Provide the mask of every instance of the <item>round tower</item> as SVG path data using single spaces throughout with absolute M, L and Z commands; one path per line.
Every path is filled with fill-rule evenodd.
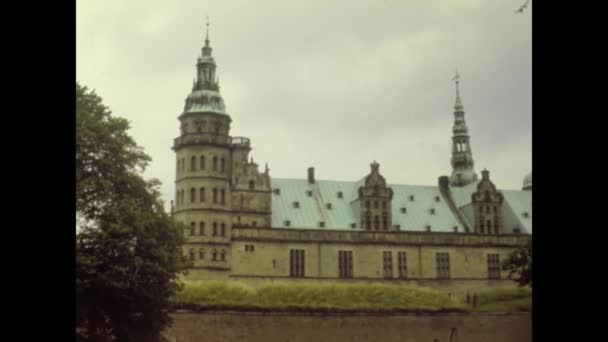
M 230 176 L 231 172 L 231 138 L 229 134 L 231 119 L 225 109 L 224 101 L 220 93 L 215 62 L 213 58 L 208 36 L 209 26 L 208 22 L 204 46 L 196 64 L 197 74 L 190 94 L 186 98 L 183 112 L 179 115 L 180 127 L 180 134 L 174 141 L 173 147 L 176 157 L 176 169 L 174 218 L 188 226 L 186 233 L 187 241 L 184 251 L 193 263 L 195 269 L 228 270 L 230 263 L 231 210 Z

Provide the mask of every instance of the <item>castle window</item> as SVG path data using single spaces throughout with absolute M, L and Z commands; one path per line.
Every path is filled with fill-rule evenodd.
M 294 201 L 293 203 L 293 207 L 295 208 L 299 208 L 300 206 L 299 202 L 298 201 Z
M 492 208 L 494 209 L 494 213 L 497 213 L 498 212 L 498 208 L 499 207 L 495 206 Z
M 386 201 L 382 201 L 382 208 L 385 209 L 387 208 L 387 202 Z
M 351 223 L 351 228 L 356 228 L 356 223 Z
M 217 203 L 217 189 L 215 188 L 214 187 L 212 191 L 213 193 L 213 203 Z
M 515 234 L 519 234 L 521 233 L 521 229 L 519 227 L 515 227 L 513 230 L 514 235 Z
M 212 160 L 212 169 L 213 171 L 217 171 L 217 161 L 218 161 L 216 156 L 214 156 Z
M 201 170 L 205 170 L 205 157 L 206 156 L 202 155 L 200 157 L 200 168 Z
M 273 193 L 277 195 L 280 195 L 280 190 L 281 189 L 277 188 L 273 190 Z
M 225 203 L 225 189 L 221 189 L 221 204 L 224 205 Z
M 185 198 L 184 193 L 184 189 L 182 189 L 180 195 L 180 201 L 183 205 L 184 201 L 184 196 Z
M 425 228 L 427 232 L 431 232 L 431 226 L 430 225 L 426 225 Z
M 368 200 L 366 201 L 365 202 L 365 208 L 368 209 L 370 208 L 370 201 Z
M 213 249 L 212 256 L 212 261 L 216 261 L 217 259 L 217 249 Z
M 378 201 L 374 201 L 374 209 L 378 209 L 379 208 L 379 204 Z
M 437 278 L 440 279 L 449 279 L 450 277 L 450 265 L 449 254 L 444 252 L 439 252 L 441 253 L 436 253 L 436 270 Z
M 180 162 L 178 159 L 177 161 L 176 174 L 179 174 L 180 168 Z
M 191 188 L 190 193 L 190 202 L 193 203 L 195 202 L 195 195 L 196 191 L 195 188 Z
M 212 227 L 212 234 L 213 236 L 217 236 L 217 222 L 213 222 Z
M 199 224 L 199 235 L 205 235 L 205 222 L 201 221 Z
M 366 224 L 365 228 L 369 230 L 373 229 L 372 228 L 371 218 L 371 214 L 368 210 L 368 212 L 366 212 Z
M 374 217 L 374 229 L 376 230 L 380 230 L 380 222 L 379 217 L 380 216 L 376 215 Z
M 311 197 L 312 197 L 313 192 L 310 190 L 308 190 L 307 193 L 308 196 Z
M 435 200 L 436 202 L 440 202 L 440 197 L 439 196 L 435 196 Z
M 220 165 L 220 173 L 224 173 L 225 169 L 225 159 L 223 158 L 221 158 Z
M 479 227 L 480 233 L 484 233 L 485 232 L 484 230 L 484 226 L 483 222 L 480 222 L 480 226 Z
M 435 214 L 435 210 L 436 209 L 432 208 L 429 210 L 431 215 L 434 215 Z
M 407 211 L 408 210 L 404 207 L 403 207 L 399 210 L 401 210 L 401 213 L 405 214 Z
M 250 180 L 249 183 L 249 190 L 254 190 L 255 184 L 256 183 L 252 180 Z
M 453 231 L 456 233 L 458 233 L 459 230 L 458 226 L 453 226 Z
M 409 198 L 410 201 L 414 201 L 415 197 L 414 199 L 414 195 L 410 195 Z
M 322 228 L 326 227 L 325 226 L 325 222 L 324 221 L 320 221 L 319 223 L 319 227 Z
M 403 279 L 407 278 L 407 256 L 406 252 L 401 251 L 403 252 L 398 252 L 397 256 L 398 258 L 398 266 L 399 278 Z
M 194 249 L 190 249 L 190 260 L 193 261 L 195 260 L 195 253 Z
M 290 249 L 290 277 L 305 277 L 305 251 L 301 249 Z
M 499 255 L 497 254 L 488 254 L 487 256 L 488 278 L 491 279 L 500 279 L 500 266 Z
M 392 264 L 392 255 L 391 251 L 383 251 L 383 277 L 386 278 L 391 278 L 393 277 Z
M 490 205 L 486 206 L 486 213 L 490 213 L 490 206 L 488 206 Z
M 220 230 L 220 236 L 225 236 L 225 224 L 223 223 L 221 223 Z
M 338 269 L 340 278 L 353 278 L 353 260 L 352 251 L 338 251 Z
M 200 260 L 204 260 L 204 249 L 200 249 L 199 252 L 199 258 Z
M 225 261 L 225 254 L 226 254 L 224 249 L 222 249 L 220 253 L 220 261 Z
M 181 169 L 182 173 L 185 172 L 185 158 L 182 158 L 181 163 Z
M 191 158 L 191 168 L 190 166 L 191 171 L 196 171 L 196 159 L 193 155 Z
M 529 218 L 529 213 L 528 212 L 524 212 L 523 214 L 522 212 L 522 216 L 525 218 Z
M 195 222 L 191 222 L 190 232 L 190 236 L 191 234 L 192 236 L 196 235 Z
M 285 226 L 288 227 L 290 226 L 290 220 L 285 220 L 284 223 Z
M 492 224 L 491 220 L 487 220 L 486 222 L 487 232 L 490 233 L 491 233 L 492 229 Z
M 199 197 L 200 202 L 204 202 L 205 200 L 205 188 L 203 187 L 202 186 L 199 190 L 199 195 L 200 199 Z
M 401 225 L 394 225 L 394 229 L 398 231 L 399 231 L 401 227 L 399 226 Z
M 384 230 L 388 230 L 388 215 L 385 211 L 382 216 L 382 229 Z
M 178 205 L 180 204 L 180 200 L 179 191 L 176 191 L 176 197 L 175 195 L 176 204 Z
M 331 203 L 327 203 L 326 205 L 327 209 L 332 209 L 332 204 Z
M 256 221 L 252 221 L 252 226 L 255 227 L 257 226 L 257 222 Z
M 343 198 L 343 192 L 339 191 L 338 193 L 337 191 L 337 197 L 339 198 Z

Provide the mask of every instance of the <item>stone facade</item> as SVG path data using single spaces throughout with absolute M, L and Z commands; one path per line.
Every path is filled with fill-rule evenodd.
M 338 184 L 349 189 L 348 196 L 332 184 L 315 181 L 313 168 L 308 169 L 307 189 L 282 195 L 279 187 L 274 188 L 267 165 L 262 173 L 249 154 L 251 146 L 248 138 L 230 136 L 231 117 L 226 112 L 216 75 L 216 67 L 207 38 L 197 65 L 197 78 L 180 117 L 180 134 L 173 142 L 176 159 L 175 205 L 171 207 L 173 218 L 186 224 L 187 243 L 183 253 L 194 262 L 188 277 L 192 279 L 231 279 L 257 284 L 270 281 L 312 281 L 387 282 L 416 283 L 458 292 L 488 286 L 502 286 L 510 283 L 496 265 L 514 249 L 526 243 L 532 236 L 504 230 L 503 211 L 510 210 L 486 171 L 474 192 L 464 202 L 456 196 L 466 187 L 475 185 L 477 179 L 474 170 L 469 138 L 464 119 L 464 111 L 458 94 L 455 113 L 453 167 L 453 177 L 442 176 L 436 189 L 389 186 L 379 170 L 379 164 L 374 162 L 368 175 L 352 185 Z M 288 215 L 300 217 L 300 226 L 292 226 Z M 510 221 L 519 220 L 511 209 Z M 331 200 L 323 187 L 331 187 Z M 286 191 L 294 183 L 285 181 Z M 474 216 L 474 222 L 470 222 L 469 208 Z M 397 214 L 403 225 L 395 224 Z M 429 204 L 419 204 L 427 198 Z M 288 213 L 286 207 L 297 211 Z

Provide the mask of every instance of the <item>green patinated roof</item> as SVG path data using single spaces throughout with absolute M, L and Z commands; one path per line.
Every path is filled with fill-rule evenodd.
M 362 230 L 361 226 L 357 191 L 363 180 L 357 182 L 318 180 L 312 185 L 305 179 L 291 179 L 271 178 L 272 190 L 279 189 L 279 194 L 272 192 L 272 227 L 277 228 L 343 230 Z M 464 229 L 447 205 L 437 186 L 424 186 L 393 184 L 387 184 L 393 189 L 392 210 L 392 225 L 399 225 L 401 231 L 425 231 L 428 225 L 432 232 L 454 232 L 454 227 L 458 227 L 458 232 L 464 232 Z M 531 214 L 531 191 L 502 190 L 506 204 L 504 208 L 505 228 L 509 231 L 519 226 L 523 233 L 532 233 Z M 476 191 L 477 182 L 463 187 L 450 187 L 455 203 L 467 216 L 471 216 L 472 210 L 465 210 L 470 206 L 472 193 Z M 528 212 L 529 218 L 524 217 L 523 212 Z M 319 221 L 324 221 L 324 227 L 320 227 Z M 338 192 L 342 192 L 342 198 L 338 198 Z M 402 207 L 406 208 L 406 214 L 401 211 Z M 298 202 L 298 208 L 294 207 L 294 202 Z M 289 227 L 285 224 L 286 220 L 290 221 Z M 331 202 L 331 210 L 326 206 Z M 350 227 L 355 222 L 356 228 Z M 309 190 L 312 194 L 308 195 Z M 410 200 L 411 195 L 414 199 Z
M 361 180 L 356 182 L 318 180 L 313 184 L 309 184 L 306 179 L 287 179 L 271 178 L 271 185 L 273 189 L 280 189 L 280 194 L 272 193 L 272 227 L 281 228 L 344 230 L 361 230 L 359 215 L 359 204 L 356 200 L 358 188 L 361 184 Z M 394 191 L 392 203 L 392 225 L 400 225 L 400 230 L 411 231 L 425 231 L 427 225 L 431 227 L 431 231 L 440 232 L 453 232 L 456 225 L 461 233 L 464 230 L 445 203 L 436 186 L 417 186 L 388 184 Z M 320 220 L 325 222 L 324 228 L 319 227 Z M 294 201 L 299 202 L 299 208 L 294 207 Z M 288 228 L 285 224 L 286 219 L 291 222 Z M 401 212 L 402 207 L 406 207 L 406 213 Z M 342 198 L 338 198 L 338 192 L 342 192 Z M 331 209 L 327 209 L 327 203 L 331 203 Z M 307 195 L 307 191 L 312 191 L 312 196 Z M 352 223 L 356 223 L 356 228 L 351 228 Z M 414 195 L 414 200 L 410 201 L 410 195 Z M 439 195 L 439 202 L 434 198 Z M 436 211 L 431 214 L 431 208 Z

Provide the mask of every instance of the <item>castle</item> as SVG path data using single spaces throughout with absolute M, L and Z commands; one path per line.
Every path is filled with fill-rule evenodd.
M 247 157 L 252 148 L 249 138 L 230 136 L 231 118 L 227 112 L 221 94 L 207 31 L 202 53 L 196 64 L 197 76 L 179 119 L 182 133 L 174 140 L 173 149 L 176 155 L 176 191 L 171 210 L 173 218 L 187 225 L 185 253 L 193 263 L 188 279 L 230 279 L 256 284 L 272 281 L 308 281 L 395 282 L 414 283 L 454 291 L 513 284 L 500 269 L 501 262 L 514 249 L 530 240 L 532 232 L 532 175 L 526 175 L 522 190 L 498 190 L 491 180 L 489 171 L 483 169 L 480 180 L 475 172 L 470 139 L 456 79 L 457 89 L 452 142 L 451 175 L 439 177 L 436 186 L 389 184 L 382 175 L 379 164 L 374 161 L 367 175 L 356 182 L 317 180 L 313 168 L 309 168 L 305 179 L 287 179 L 271 178 L 268 167 L 262 172 L 253 160 Z

